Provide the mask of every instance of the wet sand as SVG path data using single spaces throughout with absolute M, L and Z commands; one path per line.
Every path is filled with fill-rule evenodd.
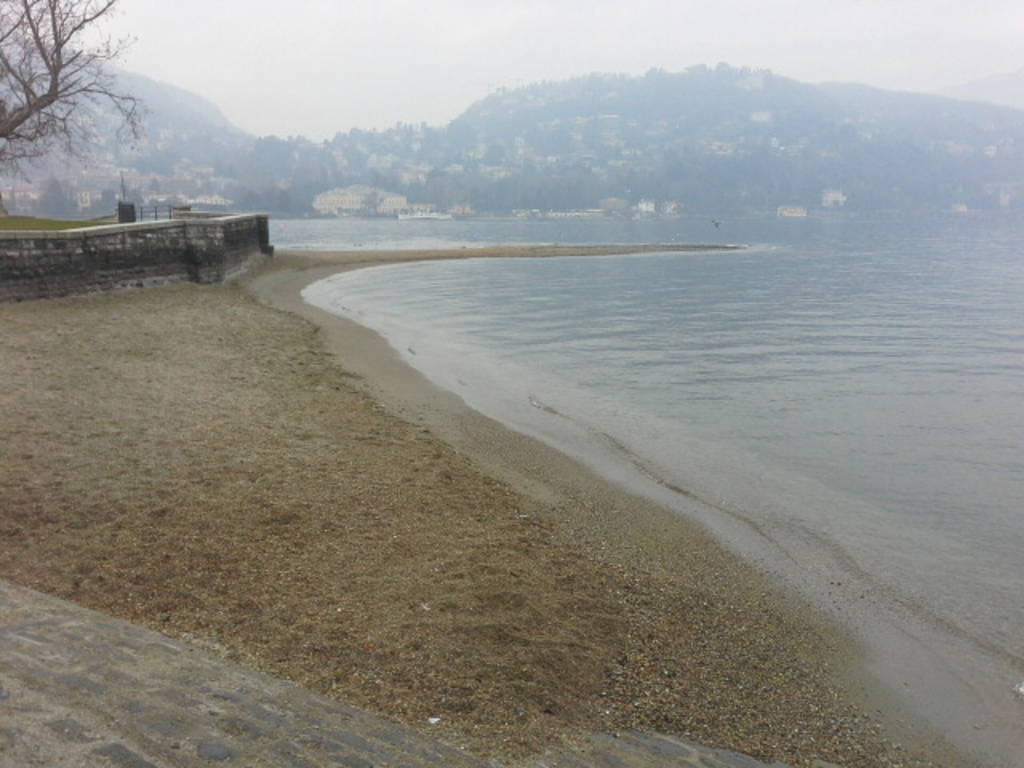
M 419 253 L 280 254 L 241 287 L 175 286 L 84 298 L 0 306 L 0 428 L 4 455 L 0 470 L 0 575 L 187 639 L 301 684 L 439 734 L 483 754 L 514 762 L 586 731 L 647 727 L 772 759 L 807 766 L 815 757 L 848 766 L 966 765 L 922 728 L 895 729 L 898 713 L 880 712 L 856 683 L 858 652 L 848 638 L 680 517 L 611 486 L 570 459 L 477 414 L 412 371 L 372 331 L 310 307 L 298 295 L 304 285 L 347 267 L 419 257 Z M 524 251 L 488 249 L 490 256 Z

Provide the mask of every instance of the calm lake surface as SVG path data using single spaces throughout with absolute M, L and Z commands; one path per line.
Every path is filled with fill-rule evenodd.
M 728 543 L 864 632 L 891 662 L 883 677 L 917 666 L 950 670 L 944 683 L 922 668 L 899 682 L 922 698 L 947 697 L 945 719 L 991 742 L 1024 730 L 1024 592 L 1024 223 L 1011 215 L 949 215 L 926 218 L 746 219 L 715 226 L 703 219 L 656 222 L 574 221 L 274 221 L 271 240 L 280 248 L 412 248 L 512 243 L 657 242 L 745 243 L 746 251 L 574 258 L 475 260 L 397 265 L 346 273 L 307 289 L 306 299 L 379 330 L 410 363 L 478 409 L 572 453 L 626 484 L 700 519 Z M 687 489 L 703 502 L 700 510 L 672 489 Z M 951 691 L 957 684 L 969 690 L 961 700 Z M 930 646 L 923 655 L 907 637 Z

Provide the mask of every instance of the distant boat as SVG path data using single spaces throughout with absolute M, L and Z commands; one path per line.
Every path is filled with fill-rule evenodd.
M 414 213 L 402 214 L 403 213 L 398 214 L 398 220 L 450 220 L 453 218 L 451 214 L 445 214 L 434 212 L 412 212 Z

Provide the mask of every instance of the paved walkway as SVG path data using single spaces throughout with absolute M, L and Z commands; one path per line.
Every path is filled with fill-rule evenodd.
M 199 651 L 165 636 L 0 580 L 0 767 L 5 768 L 189 768 L 212 765 L 287 768 L 319 768 L 323 766 L 421 768 L 499 768 L 412 730 Z M 532 762 L 535 768 L 659 768 L 678 765 L 699 768 L 764 768 L 764 764 L 738 754 L 711 750 L 659 735 L 630 734 L 589 736 L 575 748 L 552 752 Z

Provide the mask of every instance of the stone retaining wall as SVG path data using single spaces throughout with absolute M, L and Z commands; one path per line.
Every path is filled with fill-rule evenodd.
M 0 301 L 15 301 L 81 294 L 119 288 L 188 280 L 199 283 L 217 283 L 237 277 L 253 259 L 270 254 L 268 217 L 264 215 L 192 216 L 185 214 L 182 218 L 168 221 L 110 225 L 53 232 L 29 231 L 0 231 Z

